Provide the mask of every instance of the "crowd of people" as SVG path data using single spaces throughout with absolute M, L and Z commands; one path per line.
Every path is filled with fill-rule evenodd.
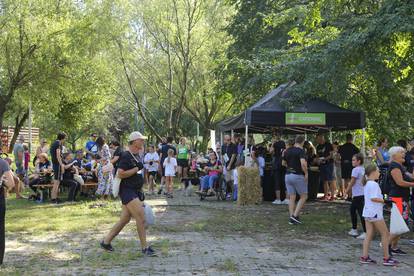
M 365 164 L 367 157 L 353 144 L 354 138 L 351 134 L 346 135 L 345 143 L 329 142 L 323 133 L 317 133 L 315 141 L 315 145 L 300 134 L 293 139 L 282 140 L 280 135 L 274 133 L 271 143 L 265 142 L 256 145 L 252 137 L 245 138 L 238 134 L 223 136 L 223 144 L 217 143 L 214 151 L 211 147 L 206 154 L 192 152 L 185 137 L 180 138 L 176 145 L 172 137 L 163 138 L 157 145 L 143 145 L 146 137 L 135 131 L 129 138 L 127 148 L 122 147 L 119 141 L 112 141 L 108 144 L 104 138 L 93 133 L 84 148 L 71 152 L 65 147 L 66 133 L 59 133 L 56 140 L 49 147 L 47 141 L 42 139 L 33 160 L 34 170 L 30 175 L 30 154 L 22 136 L 18 140 L 13 150 L 16 168 L 14 172 L 10 172 L 11 159 L 2 160 L 0 171 L 12 185 L 6 187 L 15 186 L 16 198 L 24 198 L 21 193 L 25 182 L 33 192 L 29 199 L 39 200 L 38 185 L 53 182 L 50 201 L 59 205 L 59 187 L 63 186 L 68 188 L 68 201 L 75 201 L 82 186 L 88 181 L 97 182 L 97 188 L 93 195 L 104 200 L 112 197 L 114 181 L 118 178 L 122 180 L 119 193 L 122 203 L 122 212 L 120 220 L 101 242 L 101 247 L 112 252 L 111 241 L 129 221 L 131 217 L 135 219 L 144 255 L 156 255 L 153 249 L 146 243 L 142 202 L 146 196 L 163 195 L 169 199 L 174 197 L 174 178 L 183 184 L 180 189 L 188 187 L 188 178 L 199 178 L 200 193 L 204 192 L 208 195 L 215 195 L 214 185 L 222 175 L 226 185 L 226 199 L 237 200 L 238 180 L 237 168 L 248 164 L 257 167 L 264 186 L 264 174 L 270 162 L 275 194 L 273 204 L 277 205 L 284 204 L 289 205 L 289 225 L 303 224 L 299 216 L 308 198 L 309 174 L 311 166 L 318 169 L 320 182 L 324 192 L 320 200 L 329 201 L 340 199 L 350 201 L 351 229 L 348 234 L 364 241 L 362 263 L 373 263 L 367 252 L 375 230 L 380 232 L 384 249 L 384 265 L 397 265 L 391 255 L 406 255 L 404 251 L 398 247 L 399 236 L 389 234 L 383 215 L 383 205 L 395 203 L 405 221 L 409 224 L 410 205 L 414 210 L 411 189 L 414 185 L 413 175 L 414 161 L 414 139 L 409 142 L 402 140 L 398 141 L 398 145 L 388 149 L 388 139 L 381 139 L 371 153 L 375 161 Z M 362 232 L 358 232 L 358 216 L 361 223 Z

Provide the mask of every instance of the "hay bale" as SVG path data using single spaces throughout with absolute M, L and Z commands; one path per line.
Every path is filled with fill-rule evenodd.
M 262 202 L 262 194 L 261 179 L 259 173 L 259 169 L 256 167 L 250 168 L 252 167 L 246 167 L 242 166 L 237 168 L 238 172 L 238 205 L 245 205 L 258 204 Z

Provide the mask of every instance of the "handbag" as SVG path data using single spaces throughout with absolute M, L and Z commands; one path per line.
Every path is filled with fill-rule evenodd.
M 397 205 L 394 202 L 391 210 L 390 225 L 390 233 L 394 235 L 401 235 L 405 233 L 409 232 L 409 229 L 401 214 L 398 209 Z
M 155 223 L 155 216 L 154 212 L 152 208 L 149 204 L 145 203 L 144 205 L 145 223 L 146 226 L 150 225 L 154 225 Z
M 118 175 L 118 171 L 113 179 L 112 186 L 112 193 L 115 198 L 118 196 L 120 188 L 121 180 L 122 180 Z

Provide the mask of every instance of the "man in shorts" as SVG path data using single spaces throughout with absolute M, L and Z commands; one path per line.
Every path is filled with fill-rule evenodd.
M 165 168 L 161 165 L 165 162 L 164 161 L 168 156 L 168 152 L 171 148 L 174 152 L 174 158 L 177 154 L 177 151 L 175 147 L 173 145 L 173 137 L 167 137 L 166 141 L 167 143 L 166 144 L 162 146 L 160 156 L 160 161 L 162 173 L 160 188 L 158 192 L 159 196 L 162 192 L 163 188 L 165 184 L 166 177 L 165 176 Z
M 224 164 L 224 171 L 225 179 L 228 188 L 231 187 L 231 182 L 234 181 L 234 171 L 236 167 L 237 150 L 237 146 L 233 143 L 232 144 L 231 138 L 228 134 L 224 136 L 224 141 L 223 145 L 221 149 L 221 154 L 222 164 Z
M 297 136 L 293 147 L 287 149 L 284 154 L 283 159 L 283 163 L 286 167 L 286 173 L 285 180 L 287 192 L 290 198 L 289 201 L 289 224 L 294 225 L 302 223 L 299 218 L 299 214 L 305 203 L 307 199 L 308 191 L 308 170 L 305 152 L 303 148 L 305 140 L 304 136 Z M 296 196 L 298 193 L 300 196 L 300 200 L 296 205 Z

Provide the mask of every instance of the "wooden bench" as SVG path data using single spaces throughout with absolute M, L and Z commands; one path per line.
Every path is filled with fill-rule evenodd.
M 53 183 L 50 183 L 46 184 L 40 184 L 32 186 L 39 189 L 40 199 L 40 201 L 44 202 L 45 196 L 44 192 L 48 193 L 47 194 L 47 197 L 50 197 L 51 192 L 50 191 L 53 187 Z M 90 181 L 86 181 L 80 188 L 80 192 L 90 191 L 91 190 L 98 187 L 98 183 L 96 182 Z

